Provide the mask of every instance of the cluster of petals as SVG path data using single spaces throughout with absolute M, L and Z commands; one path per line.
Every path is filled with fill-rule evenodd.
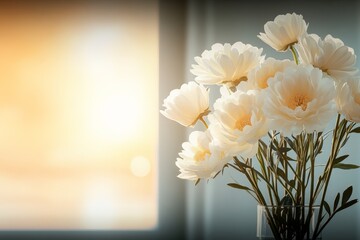
M 255 89 L 264 89 L 268 87 L 268 82 L 267 84 L 268 79 L 274 77 L 277 72 L 281 72 L 282 71 L 287 67 L 296 65 L 296 63 L 287 59 L 283 60 L 279 60 L 272 58 L 267 58 L 262 64 L 252 70 L 249 74 L 248 81 L 249 85 L 253 87 Z
M 179 154 L 180 157 L 177 159 L 176 164 L 180 171 L 179 178 L 191 180 L 205 179 L 214 178 L 217 174 L 224 166 L 228 161 L 225 154 L 213 143 L 212 138 L 209 131 L 193 131 L 189 137 L 189 141 L 182 144 L 183 150 Z
M 321 70 L 337 80 L 345 79 L 352 75 L 355 75 L 358 71 L 356 67 L 356 56 L 353 49 L 345 45 L 340 39 L 332 37 L 331 35 L 327 35 L 323 40 L 318 35 L 314 34 L 307 34 L 309 35 L 304 35 L 296 46 L 298 51 L 301 62 L 305 64 L 311 64 L 316 67 L 321 69 Z
M 209 117 L 210 121 L 209 129 L 213 137 L 217 142 L 221 149 L 223 149 L 231 155 L 236 155 L 238 154 L 245 158 L 251 158 L 256 154 L 258 147 L 258 140 L 266 134 L 268 130 L 264 116 L 261 109 L 261 99 L 257 97 L 256 92 L 252 91 L 245 92 L 237 91 L 236 92 L 218 99 L 214 105 L 214 113 Z
M 333 80 L 325 75 L 321 70 L 310 65 L 297 65 L 299 66 L 286 68 L 283 72 L 278 72 L 274 78 L 269 79 L 269 87 L 262 92 L 267 101 L 264 101 L 264 113 L 267 117 L 270 128 L 281 132 L 285 135 L 297 135 L 303 131 L 308 132 L 319 131 L 323 131 L 327 123 L 336 115 L 335 98 L 335 85 Z
M 306 33 L 308 27 L 304 20 L 302 15 L 299 15 L 294 13 L 290 14 L 289 13 L 285 15 L 278 15 L 273 21 L 269 21 L 264 25 L 264 29 L 265 33 L 260 33 L 258 36 L 259 38 L 274 49 L 278 51 L 284 51 L 288 49 L 292 44 L 297 43 L 301 36 Z
M 192 126 L 202 117 L 209 113 L 209 89 L 205 88 L 205 87 L 194 82 L 190 82 L 182 85 L 179 89 L 175 89 L 171 91 L 169 95 L 164 101 L 163 105 L 166 109 L 160 111 L 164 116 L 179 123 L 184 126 Z
M 217 43 L 211 46 L 211 50 L 205 50 L 201 55 L 201 57 L 195 57 L 196 64 L 192 65 L 191 73 L 195 75 L 195 79 L 198 83 L 205 84 L 225 84 L 232 87 L 237 86 L 242 81 L 246 80 L 248 72 L 264 60 L 264 56 L 262 56 L 262 50 L 249 44 L 245 44 L 241 42 L 237 42 L 232 45 L 228 43 L 224 44 Z
M 212 45 L 210 50 L 206 50 L 199 56 L 195 57 L 196 64 L 192 65 L 191 73 L 195 75 L 195 81 L 183 84 L 179 89 L 172 90 L 163 103 L 164 110 L 159 111 L 166 117 L 188 127 L 194 126 L 199 119 L 208 127 L 205 131 L 192 131 L 188 141 L 183 143 L 176 164 L 180 171 L 179 178 L 193 180 L 214 178 L 224 167 L 232 156 L 239 156 L 243 158 L 253 158 L 258 151 L 259 140 L 267 134 L 269 130 L 274 130 L 286 136 L 323 131 L 336 114 L 340 113 L 349 121 L 360 123 L 360 77 L 356 63 L 356 56 L 353 49 L 345 45 L 343 41 L 328 34 L 323 40 L 317 34 L 307 34 L 308 25 L 300 14 L 279 15 L 272 21 L 268 21 L 264 27 L 264 33 L 260 33 L 258 37 L 277 51 L 285 51 L 290 48 L 295 61 L 266 58 L 262 53 L 263 49 L 239 42 Z M 210 115 L 209 98 L 209 89 L 203 85 L 220 85 L 220 97 L 215 101 Z
M 337 84 L 337 95 L 336 102 L 339 113 L 343 114 L 347 120 L 354 122 L 360 123 L 360 76 L 355 76 L 350 78 L 349 78 L 344 81 L 341 83 Z

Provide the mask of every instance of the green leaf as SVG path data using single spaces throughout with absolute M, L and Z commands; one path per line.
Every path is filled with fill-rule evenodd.
M 245 186 L 235 183 L 230 183 L 226 185 L 228 185 L 228 186 L 239 189 L 249 191 L 253 191 L 251 189 Z
M 349 155 L 344 155 L 340 157 L 339 157 L 334 160 L 334 163 L 335 165 L 345 160 Z
M 248 168 L 249 166 L 239 160 L 240 159 L 235 158 L 233 159 L 236 165 L 242 168 Z
M 347 164 L 339 163 L 337 164 L 336 164 L 332 167 L 334 168 L 345 169 L 343 170 L 356 169 L 360 167 L 360 166 L 353 164 Z
M 330 217 L 331 213 L 331 212 L 329 204 L 325 201 L 324 201 L 323 205 L 324 203 L 324 207 L 326 211 L 329 215 Z
M 283 205 L 290 206 L 288 205 L 292 205 L 292 199 L 291 198 L 287 193 L 284 198 Z
M 221 171 L 217 172 L 214 176 L 213 179 L 217 177 L 218 176 L 220 172 L 223 172 Z
M 293 150 L 296 150 L 296 147 L 294 143 L 290 138 L 286 137 L 284 138 L 285 140 Z
M 199 183 L 201 179 L 199 178 L 198 178 L 195 183 L 195 186 Z
M 323 139 L 322 136 L 319 136 L 319 137 L 316 142 L 315 145 L 315 156 L 316 156 L 322 152 L 323 143 Z
M 358 128 L 353 129 L 350 133 L 360 133 L 360 127 L 356 127 Z
M 349 137 L 346 137 L 344 141 L 342 142 L 341 147 L 341 148 L 344 147 L 349 139 Z
M 343 205 L 349 200 L 351 196 L 353 191 L 353 187 L 351 186 L 349 187 L 343 192 L 342 201 L 342 205 Z
M 259 141 L 258 153 L 260 156 L 264 156 L 264 157 L 266 156 L 267 146 L 261 141 Z
M 282 153 L 286 153 L 290 151 L 292 149 L 290 148 L 285 147 L 281 147 L 277 149 L 279 150 L 278 151 Z
M 289 181 L 289 186 L 292 186 L 290 187 L 295 188 L 295 185 L 296 183 L 294 179 L 293 179 Z
M 340 211 L 345 209 L 357 203 L 359 201 L 356 199 L 354 199 L 350 201 L 341 206 L 337 211 Z
M 336 198 L 335 198 L 333 207 L 334 211 L 336 210 L 340 199 L 340 195 L 339 192 L 336 196 Z
M 279 168 L 278 167 L 276 171 L 277 175 L 278 175 L 288 183 L 289 183 L 289 182 L 283 170 Z
M 224 173 L 225 168 L 228 168 L 229 167 L 228 164 L 225 164 L 222 169 L 221 172 L 223 175 Z

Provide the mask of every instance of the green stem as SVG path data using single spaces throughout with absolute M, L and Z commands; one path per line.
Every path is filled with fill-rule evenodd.
M 310 222 L 312 218 L 313 212 L 313 205 L 315 200 L 314 191 L 314 180 L 315 176 L 314 175 L 315 165 L 314 146 L 314 139 L 313 134 L 310 134 L 311 138 L 310 145 L 309 143 L 310 150 L 309 148 L 310 158 L 310 165 L 311 163 L 310 170 L 310 191 L 309 196 L 310 194 L 309 206 L 309 210 L 305 225 L 306 227 L 310 226 Z M 310 235 L 310 231 L 308 231 L 307 234 L 307 239 L 309 239 Z
M 278 233 L 274 219 L 272 218 L 268 208 L 267 209 L 267 204 L 265 199 L 260 190 L 254 178 L 254 173 L 259 174 L 259 172 L 252 168 L 251 169 L 251 174 L 252 172 L 251 176 L 244 167 L 240 165 L 240 161 L 237 157 L 233 157 L 237 166 L 244 174 L 248 180 L 252 187 L 252 189 L 256 195 L 258 200 L 258 203 L 263 206 L 265 206 L 268 221 L 269 221 L 270 228 L 271 228 L 275 238 L 279 240 L 281 240 L 282 239 L 280 233 Z M 260 175 L 261 178 L 264 179 L 264 176 Z
M 252 171 L 258 175 L 262 180 L 264 180 L 268 187 L 269 186 L 271 188 L 274 193 L 274 196 L 277 197 L 277 202 L 280 202 L 280 198 L 279 200 L 278 195 L 273 185 L 275 184 L 270 183 L 260 172 L 253 168 L 252 167 Z M 246 176 L 247 172 L 243 172 L 245 171 L 245 168 L 249 168 L 249 166 L 247 166 L 243 163 L 240 162 L 237 157 L 234 157 L 234 160 L 237 168 L 236 169 L 241 172 L 245 174 Z
M 271 146 L 272 146 L 276 138 L 274 134 L 271 139 L 269 147 L 270 147 L 269 152 L 269 158 L 268 160 L 270 164 L 269 165 L 268 170 L 269 168 L 271 172 L 270 173 L 272 180 L 272 184 L 275 190 L 276 197 L 277 196 L 279 196 L 278 185 L 279 177 L 278 177 L 276 169 L 278 168 L 278 161 L 275 165 L 274 159 L 272 157 L 273 155 L 272 150 L 273 150 Z
M 301 168 L 302 174 L 301 195 L 301 199 L 300 197 L 301 202 L 301 206 L 305 206 L 306 190 L 306 172 L 307 156 L 307 152 L 304 148 L 303 150 L 303 146 L 307 146 L 307 144 L 305 142 L 306 138 L 304 137 L 306 136 L 305 133 L 301 133 L 300 135 L 301 145 L 301 162 L 302 164 Z M 302 207 L 301 210 L 301 226 L 303 229 L 305 218 L 305 207 Z M 302 237 L 300 233 L 299 235 Z
M 288 179 L 288 166 L 287 153 L 285 150 L 284 154 L 282 151 L 281 153 L 281 155 L 280 153 L 282 160 L 283 158 L 283 162 L 284 172 L 286 179 Z M 283 134 L 280 134 L 280 140 L 281 138 L 280 145 L 283 149 L 284 149 L 288 148 L 287 147 L 286 141 L 285 140 Z M 284 195 L 286 194 L 286 190 L 285 189 L 288 189 L 288 185 L 286 181 L 285 183 Z
M 205 128 L 208 129 L 208 125 L 202 116 L 198 119 L 205 125 L 203 126 L 207 127 Z
M 267 180 L 268 182 L 270 179 L 270 173 L 267 171 L 266 170 L 264 159 L 264 152 L 266 155 L 266 147 L 265 149 L 263 148 L 264 144 L 260 139 L 259 142 L 260 140 L 259 146 L 259 150 L 257 158 L 258 158 L 262 173 Z M 272 192 L 269 186 L 267 184 L 267 189 L 271 205 L 274 205 L 273 196 L 272 197 Z
M 298 56 L 297 55 L 296 51 L 294 47 L 294 45 L 290 45 L 290 49 L 292 53 L 293 57 L 294 60 L 297 65 L 299 64 Z
M 305 206 L 306 191 L 306 187 L 305 183 L 306 179 L 306 161 L 307 160 L 303 159 L 303 175 L 302 179 L 303 179 L 302 191 L 301 202 L 301 206 Z M 301 212 L 302 216 L 301 218 L 302 220 L 301 222 L 303 227 L 304 224 L 305 218 L 305 209 L 304 207 L 300 209 L 303 211 Z
M 296 154 L 297 154 L 296 174 L 297 177 L 298 175 L 297 187 L 296 196 L 296 200 L 295 205 L 301 205 L 301 201 L 304 199 L 300 196 L 304 195 L 304 184 L 305 186 L 304 179 L 305 181 L 303 173 L 305 166 L 304 168 L 305 161 L 304 157 L 303 144 L 304 140 L 303 139 L 303 133 L 301 133 L 297 136 L 296 140 L 298 148 L 296 149 L 298 150 Z
M 284 191 L 291 199 L 293 203 L 294 203 L 296 199 L 294 197 L 292 194 L 291 190 L 289 190 L 283 182 L 283 180 L 282 182 L 279 178 L 279 183 L 284 187 Z
M 340 116 L 342 115 L 338 114 L 335 127 L 333 136 L 331 154 L 327 163 L 325 170 L 326 173 L 325 178 L 325 183 L 323 188 L 323 192 L 320 204 L 320 206 L 318 218 L 316 226 L 314 233 L 313 239 L 317 239 L 316 238 L 320 233 L 319 229 L 322 217 L 323 208 L 328 186 L 332 172 L 333 168 L 333 163 L 336 157 L 337 153 L 339 149 L 339 145 L 340 139 L 337 139 L 339 130 Z

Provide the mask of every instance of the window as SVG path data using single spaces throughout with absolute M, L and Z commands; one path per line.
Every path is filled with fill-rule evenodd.
M 18 4 L 9 2 L 0 5 L 0 124 L 0 229 L 11 230 L 149 230 L 156 228 L 158 224 L 157 157 L 158 135 L 158 6 L 156 1 L 107 1 L 96 3 L 90 1 L 58 2 L 31 1 L 27 3 Z

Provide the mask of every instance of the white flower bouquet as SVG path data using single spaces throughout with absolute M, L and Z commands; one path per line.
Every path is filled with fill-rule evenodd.
M 214 44 L 210 50 L 205 50 L 200 57 L 195 57 L 195 63 L 190 71 L 196 76 L 194 81 L 184 84 L 178 89 L 173 90 L 165 100 L 161 112 L 164 116 L 187 127 L 192 127 L 200 121 L 204 126 L 204 131 L 192 131 L 187 142 L 183 143 L 182 148 L 176 163 L 180 170 L 179 178 L 193 180 L 196 184 L 202 179 L 208 180 L 215 177 L 227 167 L 233 168 L 246 177 L 247 182 L 234 182 L 227 185 L 248 192 L 265 210 L 266 221 L 270 228 L 275 239 L 317 239 L 322 231 L 337 213 L 355 204 L 358 199 L 351 199 L 352 186 L 336 196 L 331 205 L 327 199 L 327 192 L 333 169 L 356 169 L 357 165 L 346 163 L 347 154 L 341 155 L 340 151 L 352 134 L 360 133 L 360 127 L 357 126 L 360 121 L 360 76 L 356 67 L 356 56 L 353 49 L 347 46 L 339 39 L 328 35 L 324 38 L 307 32 L 308 25 L 300 15 L 294 13 L 278 16 L 264 25 L 264 32 L 257 36 L 277 51 L 292 51 L 293 60 L 279 60 L 262 56 L 262 49 L 240 42 L 232 44 Z M 205 85 L 219 85 L 221 95 L 211 107 L 209 101 L 209 90 Z M 318 164 L 318 155 L 323 154 L 323 145 L 326 138 L 332 138 L 330 151 L 324 164 Z M 323 132 L 333 121 L 334 125 L 331 131 Z M 318 209 L 318 215 L 314 214 L 315 205 Z M 305 205 L 311 210 L 303 210 Z M 293 207 L 286 211 L 285 206 Z

